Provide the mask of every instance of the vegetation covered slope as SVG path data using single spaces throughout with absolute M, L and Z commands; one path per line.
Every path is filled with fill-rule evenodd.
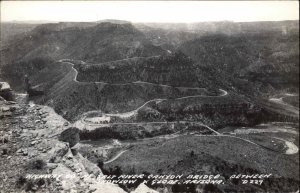
M 278 89 L 287 88 L 296 89 L 299 84 L 299 38 L 298 34 L 293 32 L 289 33 L 273 32 L 269 33 L 244 34 L 234 35 L 234 36 L 218 34 L 219 35 L 210 35 L 186 42 L 181 45 L 179 49 L 192 58 L 200 66 L 211 66 L 215 68 L 226 77 L 231 76 L 230 82 L 241 89 L 247 92 L 247 89 L 241 88 L 244 82 L 251 82 L 245 84 L 255 89 L 257 94 L 261 92 L 270 92 L 270 89 Z
M 38 73 L 41 69 L 60 59 L 77 59 L 96 63 L 140 56 L 151 56 L 166 53 L 163 49 L 154 45 L 145 38 L 144 34 L 139 31 L 130 23 L 121 24 L 104 22 L 102 23 L 63 23 L 45 24 L 39 25 L 29 32 L 16 36 L 9 41 L 6 46 L 1 47 L 1 73 L 2 79 L 9 81 L 13 88 L 20 91 L 22 87 L 22 81 L 25 74 L 31 76 Z
M 68 58 L 75 59 L 81 59 L 94 62 L 100 62 L 109 61 L 137 56 L 150 56 L 160 54 L 164 52 L 161 48 L 153 45 L 146 39 L 144 35 L 131 24 L 100 23 L 94 26 L 88 27 L 80 27 L 76 26 L 66 27 L 65 26 L 61 27 L 62 24 L 46 24 L 40 25 L 35 28 L 29 33 L 21 38 L 11 41 L 9 45 L 3 48 L 1 52 L 3 58 L 1 62 L 3 65 L 22 60 L 22 61 L 38 57 L 49 57 L 55 60 Z
M 194 65 L 192 60 L 182 53 L 176 53 L 168 55 L 154 57 L 142 58 L 134 58 L 130 60 L 126 60 L 114 62 L 110 62 L 102 64 L 86 64 L 75 66 L 79 70 L 78 81 L 85 81 L 92 82 L 94 81 L 112 83 L 126 83 L 131 82 L 142 81 L 151 83 L 168 85 L 173 86 L 182 86 L 195 87 L 199 86 L 197 79 L 196 69 Z

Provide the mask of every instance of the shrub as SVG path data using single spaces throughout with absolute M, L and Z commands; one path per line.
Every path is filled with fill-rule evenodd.
M 35 169 L 39 170 L 43 169 L 46 165 L 45 161 L 40 159 L 35 159 L 37 160 L 33 160 L 28 163 L 27 168 L 28 169 Z
M 25 191 L 32 191 L 34 186 L 34 183 L 32 181 L 28 181 L 26 184 L 25 189 Z
M 22 186 L 26 183 L 27 179 L 22 175 L 18 177 L 16 183 L 17 186 Z

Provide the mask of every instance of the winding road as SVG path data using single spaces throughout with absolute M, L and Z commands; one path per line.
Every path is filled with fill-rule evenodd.
M 157 102 L 157 104 L 163 101 L 169 100 L 167 99 L 162 99 L 158 98 L 156 99 L 152 99 L 146 102 L 142 105 L 136 109 L 128 112 L 121 113 L 117 113 L 111 114 L 112 113 L 104 114 L 104 115 L 112 117 L 127 118 L 131 117 L 137 114 L 138 111 L 148 104 L 152 102 Z M 228 95 L 228 92 L 224 90 L 220 89 L 219 89 L 222 93 L 222 94 L 218 96 L 214 96 L 198 95 L 187 96 L 173 99 L 176 100 L 178 100 L 190 98 L 205 97 L 209 98 L 210 97 L 220 97 Z M 86 112 L 85 114 L 86 116 L 82 118 L 84 120 L 88 113 L 90 112 Z M 92 112 L 97 112 L 95 111 L 89 111 Z
M 148 101 L 147 101 L 142 105 L 136 109 L 128 112 L 120 113 L 112 113 L 104 114 L 105 116 L 114 117 L 125 118 L 129 118 L 137 114 L 138 111 L 142 108 L 148 104 L 152 102 L 156 102 L 159 103 L 169 99 L 162 99 L 158 98 L 156 99 L 152 99 Z M 206 88 L 190 87 L 176 87 L 167 85 L 151 83 L 149 82 L 139 81 L 134 82 L 121 84 L 117 84 L 102 82 L 93 82 L 96 83 L 103 84 L 116 85 L 120 85 L 141 84 L 148 84 L 160 86 L 165 87 L 170 87 L 180 89 L 204 90 Z M 175 100 L 179 100 L 191 98 L 205 97 L 209 98 L 216 97 L 222 97 L 228 95 L 228 92 L 222 89 L 218 89 L 221 93 L 221 94 L 217 96 L 198 95 L 186 96 L 173 99 Z M 58 62 L 69 64 L 75 72 L 75 74 L 72 81 L 79 82 L 77 79 L 78 73 L 77 69 L 74 68 L 75 63 L 69 62 L 72 60 L 66 59 L 62 59 Z M 135 58 L 130 58 L 119 60 L 104 63 L 98 64 L 97 65 L 105 64 L 113 62 L 131 60 L 131 59 L 146 58 L 144 57 L 133 57 Z M 84 121 L 87 115 L 91 113 L 99 112 L 101 111 L 90 111 L 85 113 L 84 113 L 81 119 L 82 120 Z M 154 56 L 150 57 L 147 57 L 148 59 L 149 58 L 160 57 L 158 56 Z M 81 61 L 79 61 L 83 63 L 85 62 Z M 79 83 L 85 83 L 83 82 L 79 81 L 81 82 Z M 101 125 L 103 124 L 98 124 Z
M 127 151 L 129 150 L 124 150 L 122 151 L 121 151 L 116 155 L 112 158 L 105 162 L 103 163 L 106 164 L 111 163 L 112 162 L 119 158 L 121 155 Z
M 280 152 L 270 148 L 256 143 L 250 140 L 240 137 L 232 135 L 222 134 L 218 132 L 206 125 L 202 124 L 200 125 L 204 126 L 215 133 L 217 135 L 199 135 L 197 134 L 193 136 L 202 137 L 227 137 L 232 138 L 246 142 L 251 144 L 262 148 L 267 150 L 276 152 L 280 153 Z M 285 145 L 286 149 L 284 154 L 289 155 L 295 154 L 298 153 L 299 149 L 298 148 L 294 143 L 281 138 L 273 137 L 275 139 L 285 142 Z M 105 164 L 107 164 L 112 162 L 116 160 L 124 153 L 128 151 L 128 149 L 121 151 L 116 155 L 104 163 Z M 158 136 L 159 138 L 163 138 L 162 137 L 167 140 L 172 139 L 179 137 L 179 135 L 170 134 L 170 135 L 163 136 Z M 168 137 L 171 135 L 174 135 L 173 137 Z M 148 140 L 148 138 L 144 139 L 142 140 Z M 165 143 L 162 144 L 162 145 L 163 146 Z
M 162 84 L 150 83 L 152 82 L 139 81 L 124 83 L 109 83 L 101 81 L 94 81 L 93 83 L 105 84 L 122 86 L 126 85 L 135 84 L 148 84 L 155 85 L 163 87 L 167 87 L 181 89 L 199 90 L 206 90 L 205 88 L 193 87 L 179 87 L 167 85 Z M 75 72 L 75 74 L 73 78 L 73 81 L 80 83 L 92 83 L 90 82 L 78 81 L 77 78 L 78 74 L 78 70 L 75 68 L 74 67 L 75 64 L 69 61 L 71 60 L 67 59 L 62 59 L 57 62 L 68 64 L 71 65 L 72 68 Z M 112 63 L 114 62 L 127 60 L 141 58 L 147 58 L 145 57 L 133 57 L 135 58 L 131 58 L 119 60 L 109 62 L 98 64 L 97 65 L 105 64 L 108 63 Z M 223 92 L 224 95 L 224 91 L 226 94 L 227 92 L 221 89 L 219 90 Z M 146 57 L 149 58 L 157 57 L 159 56 L 154 56 L 152 57 Z M 81 61 L 81 62 L 85 63 L 82 61 Z
M 274 98 L 271 98 L 268 100 L 279 105 L 283 106 L 285 110 L 287 110 L 298 116 L 299 116 L 299 108 L 296 107 L 283 101 L 283 98 L 285 97 L 281 97 L 277 98 L 273 97 Z M 296 95 L 287 93 L 286 96 L 298 96 Z
M 157 104 L 163 101 L 169 100 L 167 99 L 162 99 L 158 98 L 156 99 L 152 99 L 146 102 L 142 105 L 136 109 L 129 112 L 120 113 L 110 114 L 106 114 L 104 115 L 109 116 L 123 118 L 128 118 L 133 116 L 136 115 L 139 110 L 148 104 L 152 102 L 157 102 Z M 220 89 L 219 90 L 223 93 L 218 96 L 214 96 L 198 95 L 187 96 L 183 97 L 173 99 L 175 100 L 178 100 L 190 98 L 207 97 L 207 98 L 212 97 L 222 97 L 228 95 L 228 92 L 224 90 Z
M 286 150 L 285 154 L 289 155 L 298 153 L 299 149 L 293 142 L 289 141 L 286 140 L 281 138 L 273 137 L 274 138 L 282 141 L 285 142 Z
M 144 107 L 148 104 L 152 102 L 159 103 L 169 99 L 156 98 L 158 99 L 152 99 L 146 102 L 142 105 L 134 110 L 128 112 L 120 113 L 109 113 L 103 115 L 110 117 L 129 118 L 137 114 L 140 109 Z M 216 135 L 195 135 L 201 137 L 228 137 L 243 141 L 251 144 L 257 146 L 261 147 L 268 150 L 276 151 L 272 149 L 256 143 L 250 140 L 240 137 L 232 135 L 222 134 L 213 129 L 206 125 L 196 122 L 205 127 L 214 133 Z M 157 85 L 163 87 L 169 87 L 181 89 L 187 89 L 202 90 L 206 88 L 188 87 L 175 87 L 167 85 L 153 83 L 141 81 L 136 81 L 136 82 L 117 84 L 102 82 L 93 82 L 96 83 L 114 85 L 119 85 L 142 84 L 146 84 Z M 91 113 L 99 112 L 101 111 L 90 111 L 83 114 L 80 120 L 83 124 L 98 126 L 119 125 L 117 124 L 127 125 L 131 125 L 144 124 L 140 122 L 132 123 L 111 123 L 107 124 L 93 123 L 89 123 L 85 121 L 87 115 Z M 281 139 L 277 139 L 285 142 L 287 149 L 285 153 L 288 154 L 293 154 L 298 153 L 298 147 L 293 143 L 280 138 Z M 219 89 L 221 93 L 220 95 L 216 96 L 195 95 L 176 98 L 173 100 L 178 100 L 191 98 L 204 97 L 223 97 L 229 94 L 228 92 L 222 89 Z M 73 79 L 76 82 L 80 82 L 77 80 L 78 72 L 74 67 L 74 63 L 70 62 L 71 60 L 65 59 L 58 62 L 69 64 L 75 72 Z M 104 163 L 105 164 L 111 163 L 120 157 L 124 153 L 129 150 L 123 150 L 116 155 L 112 158 Z M 101 65 L 110 63 L 114 62 L 130 60 L 135 59 L 144 58 L 146 57 L 133 57 L 135 58 L 130 58 L 119 60 L 98 64 L 95 65 Z M 178 122 L 147 122 L 146 124 L 157 124 L 174 123 Z M 274 102 L 282 102 L 280 101 L 274 100 Z M 188 121 L 180 121 L 183 123 Z M 155 57 L 160 57 L 158 56 L 152 56 Z

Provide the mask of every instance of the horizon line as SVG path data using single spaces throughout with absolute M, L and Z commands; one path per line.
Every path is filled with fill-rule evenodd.
M 275 22 L 294 21 L 299 21 L 299 19 L 294 19 L 274 20 L 259 20 L 247 21 L 243 21 L 223 20 L 215 20 L 209 21 L 211 20 L 204 21 L 181 22 L 158 22 L 154 21 L 144 22 L 139 22 L 126 20 L 116 19 L 101 19 L 103 20 L 88 21 L 60 20 L 16 20 L 0 21 L 0 23 L 30 23 L 34 24 L 59 23 L 68 23 L 66 22 L 73 23 L 94 23 L 103 21 L 104 22 L 111 22 L 109 21 L 105 21 L 107 20 L 124 22 L 133 23 L 143 23 L 147 24 L 151 23 L 160 24 L 184 24 L 203 23 L 215 23 L 220 22 L 239 23 L 245 23 L 264 22 Z

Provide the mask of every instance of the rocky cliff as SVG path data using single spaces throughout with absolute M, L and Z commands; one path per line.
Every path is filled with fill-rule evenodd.
M 0 175 L 1 179 L 0 184 L 1 191 L 7 192 L 11 191 L 16 192 L 20 192 L 24 191 L 29 192 L 69 192 L 76 191 L 101 193 L 105 192 L 110 193 L 126 193 L 123 189 L 114 184 L 108 183 L 101 183 L 102 172 L 100 168 L 85 158 L 74 148 L 72 148 L 74 140 L 66 140 L 64 133 L 68 132 L 69 122 L 64 119 L 53 111 L 50 107 L 31 104 L 26 103 L 26 95 L 19 94 L 17 97 L 17 103 L 4 100 L 0 101 L 1 110 L 0 108 L 0 126 L 1 141 L 0 148 L 0 168 L 2 172 Z

